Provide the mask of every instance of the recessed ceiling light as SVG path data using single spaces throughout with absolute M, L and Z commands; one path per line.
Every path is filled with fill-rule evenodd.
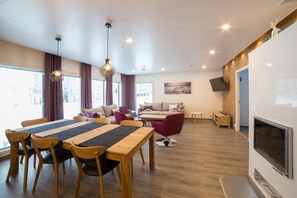
M 135 73 L 135 70 L 132 70 L 132 73 Z
M 231 26 L 229 25 L 231 24 L 225 23 L 227 24 L 223 24 L 221 27 L 222 30 L 224 31 L 229 30 Z
M 209 54 L 214 55 L 216 53 L 215 50 L 211 50 L 210 49 Z
M 166 69 L 163 67 L 162 66 L 161 71 L 164 71 Z
M 206 65 L 203 65 L 202 68 L 205 69 L 206 67 Z
M 272 67 L 272 63 L 268 63 L 266 64 L 268 67 Z
M 130 44 L 134 42 L 135 41 L 131 38 L 128 38 L 125 40 L 127 44 Z

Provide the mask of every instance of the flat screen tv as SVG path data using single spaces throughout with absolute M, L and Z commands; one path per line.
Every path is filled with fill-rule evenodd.
M 270 121 L 259 117 L 254 116 L 254 149 L 267 160 L 272 164 L 274 169 L 279 173 L 289 178 L 293 178 L 293 170 L 292 151 L 293 147 L 292 142 L 292 128 L 279 124 Z
M 223 78 L 224 77 L 217 77 L 219 78 L 210 79 L 210 83 L 213 91 L 215 92 L 216 91 L 224 91 L 228 90 L 228 88 Z

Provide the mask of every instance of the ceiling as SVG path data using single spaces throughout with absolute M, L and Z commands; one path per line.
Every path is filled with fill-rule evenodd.
M 280 16 L 280 21 L 297 8 L 296 0 L 182 0 L 55 0 L 0 0 L 0 39 L 6 40 L 15 43 L 53 54 L 57 54 L 57 43 L 54 38 L 58 34 L 62 35 L 59 54 L 64 57 L 78 61 L 88 63 L 98 67 L 104 64 L 106 56 L 106 29 L 104 25 L 107 19 L 111 19 L 113 26 L 110 30 L 109 49 L 109 57 L 117 72 L 128 74 L 143 74 L 167 72 L 196 71 L 202 71 L 202 65 L 206 66 L 206 70 L 219 69 L 270 28 L 270 23 Z M 232 29 L 224 32 L 219 28 L 225 23 L 230 23 Z M 130 36 L 135 41 L 130 45 L 124 41 Z M 217 52 L 214 56 L 207 52 L 213 49 Z M 166 69 L 161 72 L 161 68 Z

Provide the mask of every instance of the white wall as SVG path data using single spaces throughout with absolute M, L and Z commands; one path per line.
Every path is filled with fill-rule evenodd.
M 203 118 L 210 118 L 213 111 L 222 111 L 222 92 L 213 92 L 210 84 L 209 79 L 210 79 L 222 76 L 222 70 L 205 71 L 197 72 L 176 73 L 143 75 L 136 75 L 136 83 L 143 82 L 153 82 L 153 102 L 183 102 L 185 106 L 185 116 L 190 118 L 190 112 L 195 111 L 199 111 L 203 112 Z M 191 82 L 191 94 L 180 94 L 176 95 L 170 94 L 164 94 L 164 83 L 172 83 L 175 82 Z
M 249 69 L 250 107 L 249 126 L 250 124 L 249 137 L 249 175 L 252 179 L 255 167 L 269 183 L 285 198 L 290 198 L 297 197 L 297 35 L 297 22 L 290 27 L 282 31 L 275 37 L 269 40 L 249 54 Z M 267 161 L 253 149 L 253 123 L 254 116 L 259 116 L 280 124 L 294 128 L 293 129 L 293 179 L 282 176 L 274 170 L 271 164 Z M 271 67 L 267 66 L 267 63 L 272 63 Z

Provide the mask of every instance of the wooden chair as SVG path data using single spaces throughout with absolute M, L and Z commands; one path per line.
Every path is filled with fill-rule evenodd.
M 107 124 L 111 124 L 111 120 L 106 118 L 93 118 L 93 122 Z
M 130 120 L 122 120 L 120 123 L 120 125 L 129 126 L 143 127 L 143 123 L 142 121 Z M 145 164 L 144 158 L 142 150 L 142 148 L 139 149 L 141 157 L 143 164 Z
M 24 121 L 20 124 L 24 127 L 25 127 L 33 125 L 40 124 L 48 122 L 48 118 L 37 118 L 39 119 L 27 120 Z
M 11 175 L 12 169 L 18 158 L 18 156 L 25 156 L 24 176 L 23 186 L 23 190 L 25 190 L 27 186 L 28 167 L 29 159 L 35 152 L 33 148 L 29 146 L 26 145 L 25 140 L 31 135 L 27 132 L 18 132 L 8 129 L 5 132 L 7 138 L 11 146 L 11 149 L 15 149 L 17 155 L 14 156 L 13 159 L 11 159 L 9 170 L 6 178 L 6 182 L 8 182 Z M 20 150 L 19 145 L 20 143 L 22 146 L 22 148 Z
M 74 115 L 73 120 L 82 121 L 87 121 L 87 117 L 85 116 L 75 116 Z
M 90 176 L 98 176 L 99 183 L 100 197 L 103 198 L 104 196 L 103 179 L 103 175 L 111 171 L 115 168 L 117 168 L 118 176 L 120 179 L 120 175 L 119 162 L 117 161 L 109 160 L 102 156 L 105 152 L 105 148 L 101 146 L 79 147 L 75 145 L 72 142 L 70 149 L 75 160 L 78 168 L 78 176 L 76 184 L 75 197 L 77 198 L 83 173 Z
M 59 139 L 55 137 L 41 138 L 36 137 L 38 136 L 32 135 L 31 136 L 31 142 L 38 157 L 39 158 L 39 162 L 37 171 L 36 176 L 34 182 L 32 193 L 34 193 L 36 188 L 40 173 L 43 164 L 52 164 L 54 169 L 55 181 L 55 195 L 57 198 L 59 194 L 58 191 L 58 167 L 59 163 L 63 163 L 63 170 L 65 175 L 65 167 L 63 162 L 72 157 L 72 155 L 70 151 L 62 149 L 58 150 L 54 147 L 59 143 Z M 50 152 L 45 156 L 43 157 L 40 152 L 42 150 L 47 150 Z
M 22 127 L 32 126 L 33 125 L 40 124 L 48 122 L 48 118 L 37 118 L 39 119 L 27 120 L 21 122 Z M 33 166 L 35 169 L 36 165 L 36 154 L 34 154 L 34 161 Z M 25 156 L 21 156 L 20 164 L 21 162 L 22 164 L 23 158 Z

